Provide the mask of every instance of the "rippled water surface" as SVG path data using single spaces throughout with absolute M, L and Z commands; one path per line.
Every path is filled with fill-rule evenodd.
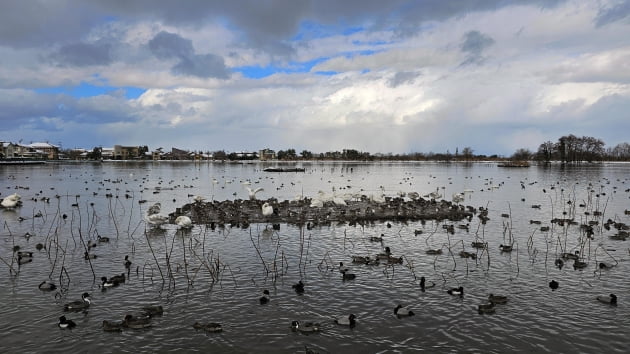
M 608 219 L 630 224 L 629 164 L 614 164 L 503 169 L 493 164 L 365 163 L 304 163 L 305 173 L 264 173 L 262 164 L 111 162 L 0 167 L 0 199 L 15 192 L 22 196 L 23 206 L 14 210 L 1 209 L 0 270 L 0 327 L 3 352 L 164 352 L 184 349 L 189 352 L 304 352 L 307 348 L 317 352 L 554 352 L 626 352 L 629 326 L 629 242 L 609 238 L 619 231 L 602 227 Z M 464 205 L 489 208 L 489 219 L 485 225 L 478 219 L 427 223 L 390 221 L 359 225 L 333 223 L 312 228 L 281 224 L 279 232 L 264 224 L 217 227 L 196 224 L 189 232 L 170 224 L 156 230 L 143 221 L 147 207 L 160 201 L 164 215 L 193 200 L 194 195 L 216 200 L 247 198 L 244 182 L 264 189 L 257 198 L 293 199 L 300 196 L 313 197 L 319 192 L 393 196 L 414 191 L 424 195 L 436 191 L 449 201 L 453 194 L 466 191 Z M 163 305 L 164 315 L 152 318 L 152 328 L 111 333 L 102 331 L 102 320 L 119 321 L 128 313 L 138 314 L 144 305 Z M 387 245 L 403 264 L 371 266 L 352 264 L 352 255 L 378 255 Z M 126 272 L 123 261 L 126 254 L 133 261 L 126 283 L 103 291 L 99 279 Z M 486 302 L 489 293 L 508 295 L 508 304 L 495 306 L 495 314 L 477 314 L 477 306 Z M 553 264 L 561 253 L 579 251 L 588 266 L 576 271 L 568 259 L 561 270 Z M 64 313 L 62 304 L 79 299 L 83 292 L 91 293 L 92 303 L 87 312 Z M 320 322 L 321 333 L 307 334 L 290 331 L 292 320 Z M 99 235 L 110 237 L 110 243 L 101 243 L 90 252 L 98 256 L 89 262 L 84 259 L 85 244 Z M 191 326 L 197 321 L 222 323 L 222 333 L 199 332 Z M 18 266 L 13 247 L 34 252 L 32 262 Z M 358 318 L 353 329 L 336 325 L 332 319 L 352 313 Z M 410 307 L 416 315 L 398 319 L 392 311 L 398 303 Z M 78 324 L 72 331 L 57 328 L 58 317 L 64 314 Z M 617 307 L 601 303 L 595 297 L 614 293 L 620 298 Z M 337 263 L 344 262 L 357 277 L 343 282 Z M 46 279 L 59 285 L 57 291 L 41 292 L 37 285 Z M 301 279 L 305 285 L 305 295 L 297 295 L 291 286 Z M 579 225 L 598 222 L 590 239 Z M 464 297 L 447 295 L 448 288 L 464 286 Z M 263 288 L 271 292 L 269 305 L 258 304 Z M 487 241 L 488 249 L 472 249 L 471 241 Z M 477 260 L 459 258 L 462 250 L 476 253 Z M 433 287 L 420 291 L 419 280 L 423 275 Z M 499 245 L 514 242 L 514 251 L 501 253 Z M 552 218 L 573 218 L 574 224 L 551 223 Z M 599 261 L 615 265 L 611 270 L 598 270 Z M 553 292 L 548 286 L 549 280 L 559 281 L 559 289 Z M 442 249 L 441 255 L 426 255 L 427 249 Z M 383 234 L 384 242 L 370 242 L 370 237 Z M 442 227 L 450 223 L 456 227 L 452 234 Z M 34 247 L 40 242 L 47 247 L 39 252 Z

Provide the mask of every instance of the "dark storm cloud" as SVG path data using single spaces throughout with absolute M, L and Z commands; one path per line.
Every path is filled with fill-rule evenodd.
M 230 72 L 226 67 L 222 57 L 212 54 L 207 54 L 203 55 L 194 55 L 187 57 L 181 57 L 179 63 L 172 68 L 172 72 L 176 75 L 181 75 L 194 76 L 202 78 L 213 78 L 226 79 L 230 77 Z
M 513 5 L 527 5 L 545 7 L 552 7 L 565 0 L 426 0 L 422 1 L 400 0 L 383 1 L 379 0 L 269 0 L 265 1 L 253 0 L 228 1 L 210 0 L 190 0 L 183 2 L 168 0 L 137 0 L 131 1 L 109 0 L 79 1 L 50 0 L 42 2 L 26 1 L 10 1 L 3 3 L 0 13 L 0 45 L 19 47 L 56 43 L 78 42 L 82 36 L 104 19 L 110 18 L 125 23 L 140 21 L 156 21 L 177 26 L 195 27 L 209 21 L 218 20 L 237 30 L 242 35 L 242 44 L 278 55 L 291 55 L 295 49 L 286 41 L 296 34 L 301 23 L 308 21 L 332 24 L 342 21 L 348 26 L 370 23 L 372 28 L 394 28 L 412 33 L 418 29 L 423 22 L 441 20 L 454 16 L 462 16 L 468 13 L 493 10 Z
M 109 65 L 112 61 L 112 46 L 108 43 L 98 42 L 100 43 L 75 43 L 63 46 L 49 57 L 50 59 L 61 66 L 77 66 L 79 67 L 101 65 Z
M 407 83 L 413 83 L 417 77 L 421 76 L 421 72 L 398 72 L 388 81 L 388 85 L 393 88 Z
M 184 38 L 177 34 L 161 31 L 152 39 L 148 43 L 149 48 L 156 57 L 162 59 L 167 59 L 179 57 L 188 57 L 194 55 L 194 49 L 191 40 Z
M 600 8 L 600 9 L 595 19 L 595 23 L 597 27 L 600 27 L 610 23 L 618 21 L 628 17 L 630 14 L 630 0 L 626 0 L 613 6 L 609 8 Z
M 466 59 L 460 65 L 476 64 L 481 65 L 485 59 L 482 54 L 485 49 L 493 45 L 495 41 L 490 37 L 481 33 L 478 31 L 468 31 L 463 37 L 462 43 L 460 47 L 461 51 L 466 54 Z
M 184 38 L 177 34 L 162 31 L 148 42 L 148 47 L 155 56 L 160 59 L 166 59 L 179 58 L 178 63 L 172 67 L 171 72 L 176 75 L 193 76 L 203 78 L 215 78 L 226 79 L 230 77 L 231 72 L 225 65 L 224 59 L 220 56 L 213 54 L 196 54 L 191 40 Z

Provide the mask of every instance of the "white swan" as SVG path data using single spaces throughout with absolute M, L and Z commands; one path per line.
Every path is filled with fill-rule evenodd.
M 15 208 L 18 204 L 21 198 L 21 196 L 16 193 L 14 193 L 4 198 L 0 204 L 3 207 L 8 209 Z
M 245 187 L 247 190 L 249 194 L 249 199 L 251 200 L 255 200 L 256 198 L 256 193 L 263 191 L 265 190 L 261 187 L 257 188 L 252 190 L 251 188 L 247 187 Z
M 187 216 L 179 216 L 175 219 L 175 223 L 182 228 L 183 228 L 187 229 L 192 228 L 193 224 L 191 219 Z
M 274 211 L 272 206 L 267 202 L 265 202 L 262 206 L 262 215 L 265 216 L 270 216 L 272 215 Z
M 155 214 L 147 215 L 146 220 L 151 225 L 159 227 L 164 224 L 168 222 L 169 218 L 166 216 L 157 213 Z

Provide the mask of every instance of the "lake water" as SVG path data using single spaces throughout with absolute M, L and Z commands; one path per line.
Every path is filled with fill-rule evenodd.
M 306 173 L 268 173 L 261 170 L 274 164 L 177 163 L 159 162 L 69 163 L 0 167 L 0 199 L 15 192 L 22 196 L 22 208 L 1 211 L 0 268 L 0 324 L 2 352 L 165 352 L 170 351 L 299 353 L 309 349 L 320 353 L 433 352 L 626 352 L 630 327 L 628 242 L 609 238 L 619 231 L 602 227 L 607 219 L 630 224 L 629 164 L 588 164 L 576 167 L 534 166 L 527 168 L 500 168 L 491 163 L 301 163 Z M 318 192 L 397 196 L 400 192 L 439 193 L 449 200 L 453 194 L 466 191 L 464 205 L 489 208 L 489 220 L 483 225 L 475 215 L 467 230 L 458 226 L 463 222 L 381 222 L 366 226 L 335 223 L 310 229 L 282 223 L 278 231 L 265 224 L 251 224 L 248 228 L 196 225 L 187 232 L 170 223 L 156 230 L 142 220 L 148 206 L 160 201 L 164 215 L 202 195 L 207 200 L 248 198 L 244 183 L 263 188 L 257 199 L 276 198 L 280 200 L 315 196 Z M 163 305 L 164 314 L 153 318 L 151 328 L 110 333 L 102 331 L 102 320 L 119 321 L 128 313 L 139 313 L 144 305 Z M 395 256 L 403 256 L 403 264 L 371 266 L 352 264 L 352 255 L 376 255 L 387 245 Z M 102 292 L 99 279 L 126 272 L 123 261 L 127 254 L 133 263 L 126 283 Z M 569 259 L 561 270 L 553 264 L 562 252 L 578 251 L 589 265 L 578 271 Z M 476 307 L 486 302 L 489 293 L 508 295 L 508 304 L 495 306 L 495 313 L 479 315 Z M 63 304 L 80 299 L 82 292 L 91 293 L 92 304 L 86 312 L 63 312 Z M 292 320 L 320 322 L 321 333 L 306 334 L 290 330 Z M 191 326 L 197 321 L 222 323 L 222 333 L 199 332 Z M 97 259 L 84 260 L 85 244 L 99 235 L 111 238 L 90 251 Z M 33 261 L 19 266 L 12 248 L 17 245 L 24 251 L 34 251 Z M 334 324 L 333 318 L 352 313 L 358 318 L 353 329 Z M 72 331 L 57 328 L 58 317 L 64 314 L 78 324 Z M 399 318 L 392 312 L 398 303 L 413 309 L 415 317 Z M 617 307 L 601 303 L 595 297 L 614 293 L 620 298 Z M 357 277 L 343 282 L 337 263 L 344 262 Z M 42 292 L 37 285 L 46 279 L 60 286 L 57 291 Z M 269 289 L 271 302 L 261 306 L 258 301 L 263 289 Z M 579 225 L 598 222 L 590 239 Z M 421 292 L 419 282 L 421 275 L 436 286 Z M 291 286 L 302 279 L 306 293 L 298 296 Z M 448 289 L 463 286 L 463 297 L 447 295 Z M 551 223 L 552 218 L 573 218 L 577 224 Z M 462 250 L 476 253 L 476 260 L 459 257 Z M 475 240 L 487 242 L 486 250 L 470 247 Z M 500 252 L 499 245 L 513 243 L 513 252 Z M 599 261 L 615 265 L 611 270 L 598 270 Z M 556 292 L 548 287 L 551 279 L 560 283 Z M 428 255 L 427 249 L 442 249 L 442 255 Z M 383 242 L 370 242 L 370 237 L 383 234 Z M 455 224 L 454 233 L 447 233 L 444 224 Z M 34 248 L 39 242 L 47 247 L 39 252 Z

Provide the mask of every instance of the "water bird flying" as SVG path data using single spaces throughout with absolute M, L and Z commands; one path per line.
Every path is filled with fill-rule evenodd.
M 353 313 L 349 315 L 345 315 L 338 318 L 334 320 L 335 323 L 339 325 L 348 326 L 352 328 L 356 325 L 356 317 Z
M 412 311 L 406 307 L 401 306 L 400 304 L 396 306 L 394 310 L 394 314 L 400 317 L 414 316 L 415 315 L 413 311 Z
M 73 321 L 68 319 L 64 316 L 60 316 L 59 319 L 58 326 L 63 329 L 71 329 L 75 327 L 76 327 L 76 323 Z

